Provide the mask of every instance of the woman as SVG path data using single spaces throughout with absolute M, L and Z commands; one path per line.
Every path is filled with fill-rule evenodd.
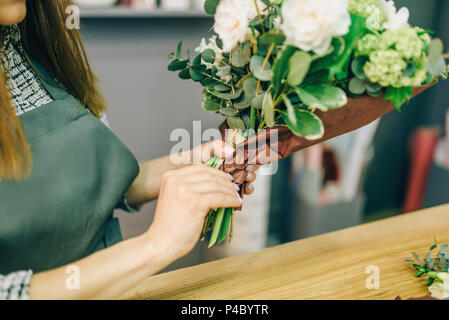
M 98 90 L 96 79 L 91 70 L 78 31 L 65 29 L 65 9 L 72 1 L 54 0 L 39 1 L 29 0 L 0 0 L 0 23 L 2 31 L 2 63 L 5 74 L 0 76 L 0 275 L 0 299 L 71 299 L 116 298 L 144 279 L 191 251 L 198 240 L 205 217 L 212 207 L 241 207 L 241 199 L 231 178 L 221 171 L 209 168 L 202 164 L 185 166 L 173 165 L 167 157 L 139 164 L 130 152 L 99 119 L 104 113 L 105 103 Z M 147 232 L 135 238 L 120 242 L 121 238 L 118 222 L 112 216 L 113 209 L 118 207 L 133 210 L 157 197 L 159 198 L 153 222 Z M 185 153 L 184 157 L 191 159 L 193 155 L 199 155 L 205 161 L 215 154 L 221 157 L 229 156 L 235 150 L 217 141 Z M 67 286 L 68 270 L 76 270 L 80 280 L 79 289 Z M 256 175 L 252 173 L 247 181 L 252 182 Z M 248 195 L 254 189 L 250 186 L 245 191 Z

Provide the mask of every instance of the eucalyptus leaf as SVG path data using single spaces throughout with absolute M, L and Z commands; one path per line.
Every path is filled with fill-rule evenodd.
M 358 57 L 354 59 L 351 64 L 351 69 L 354 75 L 361 80 L 364 81 L 368 80 L 366 74 L 365 76 L 364 67 L 365 65 L 368 60 L 364 57 Z
M 411 77 L 415 74 L 417 67 L 416 63 L 409 63 L 404 71 L 403 70 L 402 76 L 407 77 Z
M 367 83 L 364 81 L 356 77 L 356 78 L 351 79 L 349 82 L 349 87 L 348 87 L 350 92 L 355 95 L 361 95 L 366 92 L 367 87 Z
M 168 69 L 170 71 L 177 71 L 184 70 L 187 66 L 189 61 L 187 60 L 175 60 L 169 64 Z
M 204 62 L 209 63 L 214 63 L 215 61 L 216 54 L 215 54 L 214 50 L 210 49 L 206 49 L 201 53 L 201 57 Z
M 220 105 L 218 102 L 208 99 L 204 99 L 202 103 L 202 106 L 204 110 L 211 112 L 218 112 L 220 109 Z
M 219 4 L 220 0 L 206 0 L 204 4 L 204 9 L 206 13 L 210 15 L 214 15 L 216 13 L 216 9 Z
M 237 117 L 233 116 L 228 116 L 227 118 L 227 122 L 228 126 L 232 129 L 239 129 L 244 130 L 246 129 L 245 122 L 241 119 Z
M 444 61 L 443 54 L 444 46 L 442 41 L 440 39 L 436 38 L 437 39 L 433 39 L 429 45 L 428 52 L 429 52 L 427 66 L 428 70 L 432 75 L 436 77 L 437 76 L 444 72 L 445 72 L 446 68 L 445 59 Z
M 268 47 L 274 43 L 275 45 L 279 45 L 283 44 L 286 38 L 284 34 L 280 32 L 276 31 L 270 31 L 263 34 L 259 37 L 259 42 L 260 44 Z
M 275 124 L 275 116 L 274 105 L 271 93 L 268 90 L 264 95 L 262 106 L 263 114 L 265 122 L 268 128 L 269 127 L 273 127 Z
M 262 108 L 264 98 L 265 94 L 265 92 L 260 92 L 258 96 L 254 97 L 252 100 L 251 106 L 255 108 L 256 109 L 261 110 Z
M 303 109 L 296 108 L 295 110 L 297 122 L 293 124 L 288 116 L 285 112 L 281 112 L 281 116 L 291 131 L 296 135 L 304 138 L 308 140 L 314 140 L 322 138 L 324 134 L 324 127 L 321 119 L 311 112 Z
M 264 57 L 255 55 L 251 59 L 250 63 L 250 67 L 251 71 L 256 78 L 263 81 L 269 81 L 271 80 L 273 75 L 273 71 L 271 68 L 271 64 L 267 61 L 264 66 L 265 57 L 264 59 Z
M 227 108 L 222 108 L 219 110 L 220 114 L 224 115 L 225 116 L 235 116 L 239 114 L 238 110 L 234 109 L 236 108 L 229 107 L 225 107 Z
M 229 100 L 234 100 L 238 98 L 242 95 L 243 91 L 242 89 L 238 89 L 233 92 L 232 91 L 228 93 L 219 92 L 212 90 L 207 90 L 209 93 L 219 98 Z
M 221 92 L 229 92 L 231 88 L 229 86 L 219 83 L 214 86 L 214 90 Z
M 192 66 L 188 69 L 190 74 L 190 75 L 193 81 L 199 82 L 203 80 L 204 76 L 200 70 L 198 69 L 193 68 L 193 66 Z
M 239 68 L 242 67 L 246 66 L 250 61 L 251 57 L 251 48 L 248 42 L 245 42 L 239 47 L 234 48 L 231 52 L 231 61 L 230 61 L 232 65 Z
M 348 99 L 346 93 L 341 88 L 333 86 L 327 85 L 317 85 L 313 86 L 309 86 L 304 88 L 297 88 L 296 92 L 297 92 L 302 102 L 307 106 L 313 109 L 318 109 L 322 111 L 326 111 L 339 108 L 344 106 L 348 104 Z
M 245 95 L 251 98 L 251 99 L 255 97 L 256 95 L 258 80 L 252 77 L 250 77 L 245 81 L 243 85 L 243 89 L 245 93 Z
M 309 70 L 312 60 L 311 55 L 305 52 L 301 51 L 296 51 L 289 60 L 289 70 L 287 78 L 287 81 L 291 86 L 295 87 L 301 84 L 306 76 Z
M 253 99 L 245 94 L 244 94 L 240 97 L 239 101 L 235 101 L 233 104 L 234 108 L 240 110 L 246 109 L 246 108 L 250 107 Z
M 190 74 L 189 69 L 184 69 L 186 70 L 183 70 L 178 74 L 179 78 L 180 78 L 184 80 L 191 79 L 191 75 Z

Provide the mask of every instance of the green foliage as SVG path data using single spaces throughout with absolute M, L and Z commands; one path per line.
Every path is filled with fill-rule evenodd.
M 204 9 L 206 13 L 212 15 L 216 13 L 216 9 L 220 1 L 221 0 L 206 0 L 204 4 Z
M 411 98 L 413 93 L 413 88 L 411 87 L 404 87 L 400 88 L 388 87 L 385 93 L 384 100 L 388 100 L 391 101 L 398 111 L 400 110 L 401 106 Z
M 281 116 L 284 121 L 288 127 L 294 134 L 309 140 L 314 140 L 322 138 L 324 134 L 324 127 L 321 119 L 311 112 L 303 109 L 295 108 L 295 115 L 297 122 L 295 123 L 291 121 L 287 113 L 281 111 Z
M 305 52 L 301 51 L 297 51 L 289 58 L 289 69 L 287 79 L 288 84 L 295 87 L 301 84 L 306 76 L 309 70 L 312 60 L 311 55 Z
M 316 85 L 303 88 L 299 88 L 296 90 L 298 95 L 303 103 L 307 106 L 312 109 L 318 109 L 322 111 L 326 111 L 339 108 L 345 106 L 348 101 L 346 94 L 342 89 L 334 86 L 324 85 Z
M 270 81 L 273 75 L 273 71 L 269 62 L 265 62 L 265 58 L 264 57 L 255 55 L 251 58 L 250 65 L 251 72 L 253 73 L 254 77 L 260 80 L 265 81 Z

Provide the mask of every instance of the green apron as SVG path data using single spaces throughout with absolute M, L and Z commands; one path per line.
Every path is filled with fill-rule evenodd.
M 77 260 L 122 240 L 120 229 L 117 218 L 113 218 L 113 212 L 139 172 L 138 162 L 124 144 L 98 119 L 94 116 L 72 96 L 62 89 L 53 79 L 36 61 L 32 63 L 41 75 L 41 79 L 54 101 L 24 114 L 20 116 L 33 153 L 33 167 L 30 177 L 20 182 L 0 180 L 0 275 L 19 270 L 30 269 L 36 272 L 52 269 Z

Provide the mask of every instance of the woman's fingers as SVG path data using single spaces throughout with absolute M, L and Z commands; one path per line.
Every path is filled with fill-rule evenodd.
M 248 172 L 246 178 L 246 182 L 251 183 L 255 181 L 256 179 L 256 173 L 254 172 Z
M 245 189 L 244 191 L 246 195 L 251 195 L 254 191 L 255 190 L 253 184 L 250 183 L 245 185 Z
M 255 165 L 251 164 L 246 168 L 246 171 L 251 172 L 257 172 L 255 171 L 259 170 L 260 166 L 259 165 Z
M 233 195 L 224 194 L 220 192 L 218 193 L 209 193 L 204 195 L 201 200 L 205 206 L 209 209 L 220 208 L 237 208 L 241 207 L 242 203 L 241 199 L 237 194 Z
M 216 140 L 204 144 L 200 146 L 201 150 L 201 157 L 202 163 L 205 163 L 214 156 L 216 156 L 222 159 L 226 159 L 228 157 L 232 156 L 234 152 L 234 148 L 226 144 L 222 141 L 218 140 Z

